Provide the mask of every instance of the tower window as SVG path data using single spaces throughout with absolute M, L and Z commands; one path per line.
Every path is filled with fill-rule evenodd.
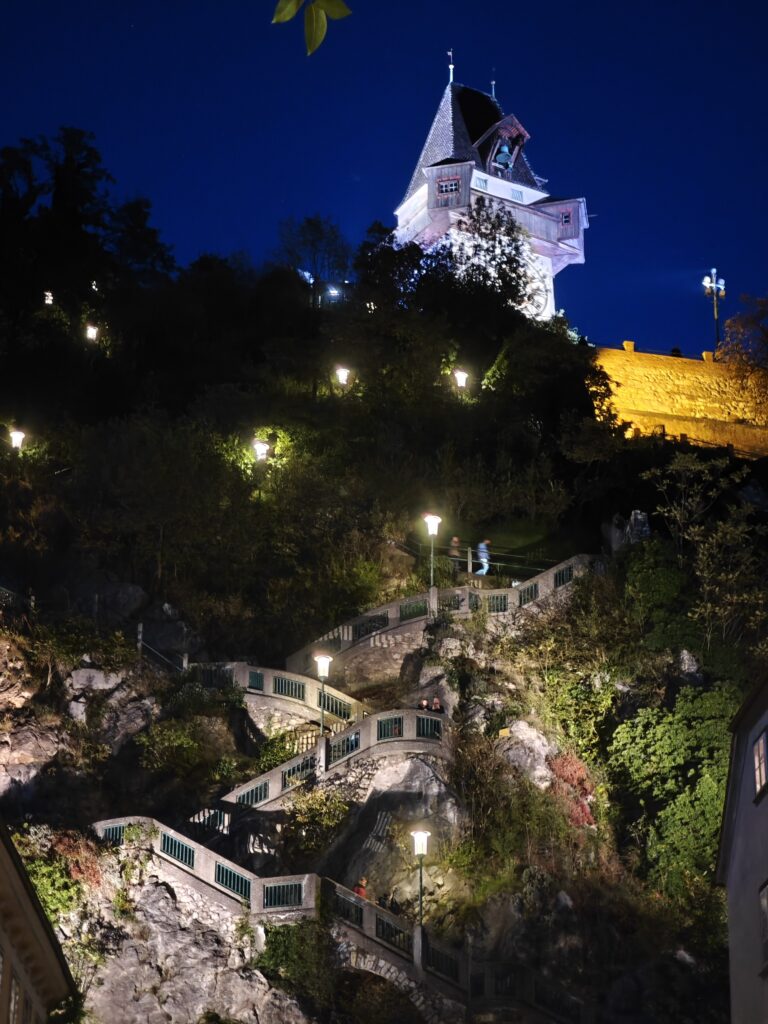
M 450 179 L 442 179 L 437 181 L 437 189 L 438 195 L 442 196 L 457 193 L 459 192 L 460 185 L 460 181 L 457 177 Z
M 572 220 L 572 215 L 571 211 L 566 211 L 561 213 L 561 223 L 563 226 L 567 226 L 571 224 Z

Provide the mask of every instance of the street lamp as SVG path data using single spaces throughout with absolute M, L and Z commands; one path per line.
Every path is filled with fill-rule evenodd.
M 257 461 L 266 461 L 270 446 L 266 441 L 259 439 L 254 439 L 253 444 L 255 455 Z
M 424 857 L 427 853 L 428 840 L 432 834 L 426 830 L 415 830 L 410 833 L 414 842 L 414 854 L 419 860 L 419 926 L 423 925 L 423 863 Z
M 716 268 L 712 268 L 710 274 L 705 276 L 702 281 L 705 291 L 705 295 L 712 298 L 713 304 L 713 312 L 715 324 L 715 328 L 716 348 L 720 343 L 719 314 L 718 309 L 718 299 L 723 299 L 725 296 L 725 282 L 723 278 L 718 278 Z
M 9 432 L 11 443 L 13 449 L 21 449 L 26 434 L 22 431 L 17 429 L 11 429 Z
M 469 374 L 465 371 L 458 368 L 454 370 L 454 375 L 458 389 L 462 389 L 466 388 L 468 378 Z
M 99 331 L 98 327 L 92 324 L 87 324 L 85 330 L 87 340 L 92 341 L 97 341 Z
M 434 539 L 438 532 L 438 527 L 442 520 L 439 516 L 432 514 L 425 514 L 423 518 L 426 524 L 430 541 L 430 587 L 434 587 Z
M 346 386 L 348 383 L 350 371 L 348 368 L 338 367 L 335 372 L 338 382 L 341 386 Z
M 329 666 L 333 659 L 330 655 L 322 654 L 318 654 L 313 657 L 317 665 L 317 674 L 321 684 L 321 698 L 320 702 L 321 718 L 321 737 L 324 736 L 325 691 L 325 683 L 329 675 Z
M 44 305 L 53 305 L 54 301 L 54 297 L 52 291 L 44 291 Z

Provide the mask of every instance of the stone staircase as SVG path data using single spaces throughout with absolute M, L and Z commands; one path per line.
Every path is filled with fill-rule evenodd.
M 238 786 L 194 815 L 188 826 L 195 838 L 148 817 L 130 816 L 97 821 L 92 827 L 102 839 L 117 846 L 139 842 L 173 873 L 180 873 L 202 893 L 238 908 L 248 905 L 253 922 L 291 923 L 317 912 L 319 900 L 333 909 L 340 961 L 387 978 L 408 993 L 430 1024 L 512 1019 L 531 1023 L 590 1024 L 591 1011 L 554 982 L 520 965 L 473 962 L 471 947 L 452 948 L 423 927 L 361 898 L 335 881 L 311 873 L 262 878 L 219 853 L 222 837 L 228 837 L 240 816 L 280 809 L 293 790 L 304 781 L 343 775 L 360 758 L 418 755 L 447 758 L 450 724 L 442 715 L 403 708 L 373 714 L 347 693 L 300 674 L 230 662 L 217 677 L 243 687 L 247 701 L 263 700 L 295 712 L 298 707 L 305 720 L 291 731 L 296 753 L 277 767 Z M 584 555 L 547 571 L 549 587 L 543 595 L 537 588 L 533 602 L 568 585 L 586 566 Z M 486 609 L 495 614 L 507 614 L 510 604 L 509 592 L 485 591 Z M 470 608 L 470 587 L 466 595 L 442 591 L 439 597 L 461 615 L 462 601 Z M 322 736 L 316 720 L 321 703 L 331 726 Z M 405 615 L 423 611 L 413 600 Z M 380 609 L 378 624 L 385 622 Z

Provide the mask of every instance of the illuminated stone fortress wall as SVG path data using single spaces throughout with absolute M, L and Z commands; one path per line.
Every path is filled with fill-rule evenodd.
M 614 407 L 619 419 L 630 422 L 629 434 L 641 435 L 664 434 L 669 437 L 684 438 L 694 444 L 708 446 L 732 446 L 736 454 L 753 458 L 768 456 L 768 409 L 764 398 L 766 381 L 741 380 L 727 364 L 715 362 L 711 352 L 703 352 L 702 360 L 638 352 L 633 341 L 625 341 L 621 349 L 597 348 L 597 364 L 611 377 Z

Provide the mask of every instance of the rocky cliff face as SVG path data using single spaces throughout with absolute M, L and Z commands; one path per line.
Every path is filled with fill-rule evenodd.
M 92 911 L 100 922 L 116 927 L 119 938 L 91 980 L 86 1006 L 98 1024 L 167 1024 L 171 1022 L 196 1022 L 207 1012 L 248 1024 L 311 1024 L 313 1018 L 306 1016 L 295 1001 L 274 987 L 249 962 L 259 937 L 238 929 L 238 914 L 203 897 L 181 879 L 170 880 L 166 870 L 161 877 L 150 867 L 143 882 L 129 887 L 130 907 L 120 919 L 115 919 L 114 906 L 107 900 L 108 887 L 92 905 Z

